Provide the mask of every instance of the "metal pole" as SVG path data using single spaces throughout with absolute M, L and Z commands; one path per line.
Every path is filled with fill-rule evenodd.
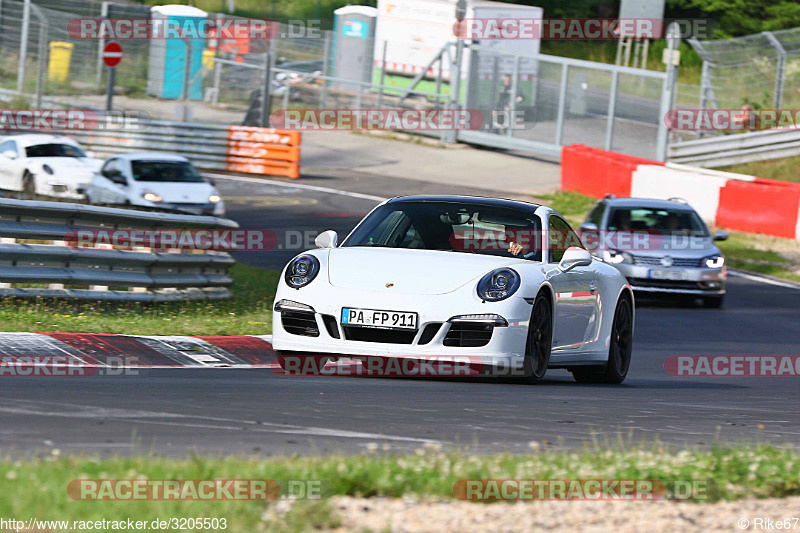
M 456 58 L 455 73 L 451 72 L 452 93 L 453 109 L 457 111 L 460 109 L 460 90 L 463 55 L 463 48 L 464 44 L 463 39 L 459 38 L 456 45 Z
M 386 70 L 386 61 L 388 42 L 384 41 L 382 53 L 381 68 L 380 81 L 380 85 L 377 105 L 378 109 L 382 109 L 382 105 Z
M 328 85 L 330 83 L 327 77 L 330 76 L 330 66 L 331 42 L 332 34 L 331 32 L 327 32 L 324 42 L 323 59 L 323 74 L 321 98 L 321 108 L 325 109 L 327 107 Z
M 511 137 L 513 136 L 513 128 L 518 88 L 518 83 L 520 64 L 520 58 L 518 55 L 514 63 L 514 68 L 511 83 L 511 96 L 508 120 L 506 132 L 506 136 Z
M 30 14 L 31 0 L 24 0 L 23 15 L 20 43 L 19 63 L 18 68 L 17 91 L 22 92 L 24 88 L 24 84 L 26 71 L 27 49 L 30 20 Z
M 569 71 L 569 65 L 565 63 L 562 65 L 561 82 L 559 92 L 559 98 L 555 136 L 555 144 L 559 146 L 562 144 L 566 102 L 568 77 Z
M 786 60 L 787 53 L 784 47 L 772 32 L 763 32 L 763 33 L 774 47 L 775 47 L 779 55 L 776 70 L 776 76 L 774 102 L 775 108 L 778 109 L 781 107 L 783 91 Z
M 184 73 L 183 88 L 181 96 L 181 100 L 185 102 L 189 97 L 190 75 L 191 71 L 192 51 L 192 43 L 191 39 L 185 39 L 184 41 L 186 45 L 186 55 L 184 63 Z
M 269 127 L 270 124 L 269 119 L 271 108 L 271 95 L 272 61 L 272 55 L 270 51 L 267 51 L 265 55 L 265 67 L 264 84 L 262 90 L 262 95 L 261 118 L 260 123 L 261 127 Z
M 48 57 L 47 44 L 49 29 L 48 24 L 45 18 L 41 16 L 41 12 L 36 14 L 39 15 L 40 25 L 39 43 L 36 90 L 36 108 L 41 110 L 45 78 L 45 66 L 47 63 Z
M 106 111 L 111 113 L 115 81 L 115 73 L 116 67 L 111 67 L 113 68 L 108 68 L 107 88 L 106 95 Z
M 102 53 L 106 43 L 105 38 L 103 38 L 98 40 L 97 64 L 96 73 L 96 86 L 100 87 L 102 80 L 102 74 L 104 65 L 102 57 Z M 101 8 L 101 18 L 105 19 L 108 17 L 109 7 L 109 2 L 103 1 Z
M 612 73 L 612 78 L 607 115 L 607 122 L 604 149 L 608 151 L 612 150 L 612 146 L 614 130 L 614 125 L 617 96 L 619 73 L 617 70 Z
M 659 116 L 659 124 L 656 143 L 656 159 L 659 161 L 666 161 L 669 138 L 669 133 L 664 119 L 671 108 L 674 96 L 674 92 L 676 75 L 676 68 L 670 60 L 666 66 L 666 75 L 661 97 Z M 667 30 L 667 42 L 669 51 L 677 49 L 680 39 L 680 31 L 676 22 L 672 22 Z

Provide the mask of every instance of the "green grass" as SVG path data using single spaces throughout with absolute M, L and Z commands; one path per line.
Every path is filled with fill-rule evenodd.
M 267 458 L 234 456 L 215 458 L 194 456 L 180 459 L 149 456 L 103 458 L 51 455 L 36 458 L 0 460 L 0 491 L 13 497 L 0 499 L 0 515 L 8 517 L 71 520 L 127 519 L 148 520 L 172 517 L 227 518 L 229 531 L 296 531 L 335 527 L 340 522 L 323 498 L 338 495 L 369 497 L 398 497 L 408 494 L 453 499 L 453 485 L 460 479 L 645 479 L 662 481 L 669 491 L 679 481 L 704 480 L 707 490 L 694 495 L 693 501 L 713 501 L 800 495 L 800 451 L 764 445 L 687 449 L 677 453 L 657 444 L 638 446 L 622 436 L 620 444 L 602 447 L 588 444 L 579 450 L 545 450 L 542 444 L 533 443 L 530 453 L 477 455 L 456 451 L 444 451 L 432 444 L 413 453 L 393 455 L 376 452 L 354 455 Z M 274 512 L 276 501 L 95 501 L 71 500 L 66 490 L 70 480 L 81 479 L 215 479 L 320 480 L 323 500 L 305 501 L 289 516 Z
M 793 272 L 791 261 L 776 251 L 769 250 L 770 246 L 777 242 L 786 240 L 774 237 L 730 231 L 730 239 L 716 243 L 725 256 L 727 263 L 730 267 L 774 276 L 796 281 L 800 281 L 800 276 Z M 569 223 L 576 227 L 580 225 L 589 211 L 597 200 L 591 197 L 574 192 L 566 192 L 562 191 L 554 194 L 540 196 L 539 198 L 562 214 Z
M 800 156 L 744 163 L 725 167 L 718 168 L 718 170 L 743 174 L 778 180 L 800 183 Z
M 269 334 L 271 330 L 271 308 L 279 275 L 278 271 L 266 271 L 238 263 L 229 271 L 235 282 L 231 290 L 234 295 L 232 299 L 219 301 L 154 304 L 127 303 L 77 302 L 46 300 L 8 299 L 0 300 L 0 331 L 35 332 L 47 332 L 52 331 L 113 333 L 137 335 L 200 335 Z

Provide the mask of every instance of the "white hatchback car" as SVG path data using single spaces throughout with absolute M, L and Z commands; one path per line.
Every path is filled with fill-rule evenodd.
M 214 185 L 206 181 L 187 158 L 177 155 L 154 152 L 143 152 L 117 155 L 107 159 L 86 190 L 86 197 L 90 204 L 120 204 L 171 209 L 189 212 L 195 214 L 221 216 L 225 214 L 224 202 Z
M 0 188 L 13 191 L 20 191 L 30 198 L 36 194 L 68 198 L 82 199 L 86 188 L 103 161 L 94 158 L 87 154 L 78 143 L 67 137 L 42 134 L 22 134 L 0 138 Z

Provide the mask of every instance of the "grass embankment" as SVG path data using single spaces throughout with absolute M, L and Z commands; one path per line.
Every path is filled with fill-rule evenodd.
M 716 243 L 725 256 L 727 263 L 730 267 L 774 276 L 800 282 L 800 243 L 789 239 L 731 231 L 729 231 L 730 239 Z M 586 215 L 595 203 L 596 199 L 574 192 L 560 192 L 550 195 L 545 195 L 540 198 L 558 211 L 576 228 L 582 223 Z
M 177 303 L 156 303 L 150 304 L 55 301 L 46 299 L 0 299 L 0 331 L 35 332 L 64 331 L 68 332 L 109 333 L 140 335 L 221 335 L 244 334 L 264 335 L 271 332 L 272 304 L 279 272 L 267 271 L 238 263 L 229 271 L 235 282 L 231 289 L 233 296 L 230 300 Z
M 782 158 L 744 163 L 715 169 L 724 171 L 743 174 L 765 178 L 774 179 L 796 183 L 800 183 L 800 172 L 798 172 L 798 165 L 800 165 L 800 156 Z
M 766 446 L 713 448 L 709 450 L 685 450 L 675 453 L 656 444 L 641 448 L 629 444 L 604 448 L 588 446 L 582 450 L 547 450 L 538 443 L 532 443 L 532 452 L 525 454 L 470 455 L 463 452 L 444 451 L 432 444 L 411 454 L 386 455 L 376 452 L 352 456 L 259 458 L 236 457 L 179 459 L 145 456 L 101 459 L 52 455 L 42 458 L 0 461 L 0 491 L 15 497 L 0 500 L 0 515 L 20 519 L 34 517 L 47 520 L 152 520 L 156 518 L 227 518 L 227 531 L 313 530 L 338 526 L 339 520 L 324 498 L 336 495 L 368 497 L 414 495 L 453 499 L 453 487 L 457 480 L 474 479 L 629 479 L 661 480 L 667 489 L 667 498 L 673 498 L 669 488 L 694 480 L 702 480 L 706 488 L 688 499 L 700 502 L 749 498 L 783 497 L 800 494 L 800 451 Z M 317 480 L 323 488 L 321 500 L 303 502 L 293 507 L 288 515 L 270 513 L 276 502 L 250 501 L 73 501 L 67 493 L 68 482 L 80 479 L 173 479 L 177 480 L 224 479 Z

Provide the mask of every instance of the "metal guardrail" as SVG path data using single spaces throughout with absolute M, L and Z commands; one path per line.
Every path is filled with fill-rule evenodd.
M 125 153 L 148 151 L 159 151 L 175 153 L 187 157 L 200 169 L 232 171 L 299 178 L 299 168 L 301 133 L 257 127 L 234 126 L 141 119 L 131 126 L 106 129 L 88 129 L 48 130 L 48 133 L 67 135 L 104 157 Z M 102 118 L 102 113 L 98 113 L 98 118 Z
M 741 133 L 712 137 L 670 144 L 668 150 L 668 158 L 669 162 L 692 164 L 698 166 L 711 168 L 755 161 L 773 159 L 800 155 L 800 129 L 793 128 Z
M 230 230 L 238 228 L 237 222 L 215 217 L 158 213 L 69 203 L 0 199 L 0 297 L 39 297 L 150 302 L 223 299 L 232 296 L 227 288 L 233 281 L 226 271 L 236 262 L 228 253 L 193 249 L 186 253 L 161 252 L 146 248 L 131 250 L 95 247 L 68 246 L 66 242 L 82 230 L 90 231 L 122 229 L 129 230 Z M 49 284 L 48 288 L 30 287 L 11 287 L 15 284 Z M 50 244 L 21 243 L 16 240 L 50 241 Z M 68 285 L 87 288 L 64 288 Z

